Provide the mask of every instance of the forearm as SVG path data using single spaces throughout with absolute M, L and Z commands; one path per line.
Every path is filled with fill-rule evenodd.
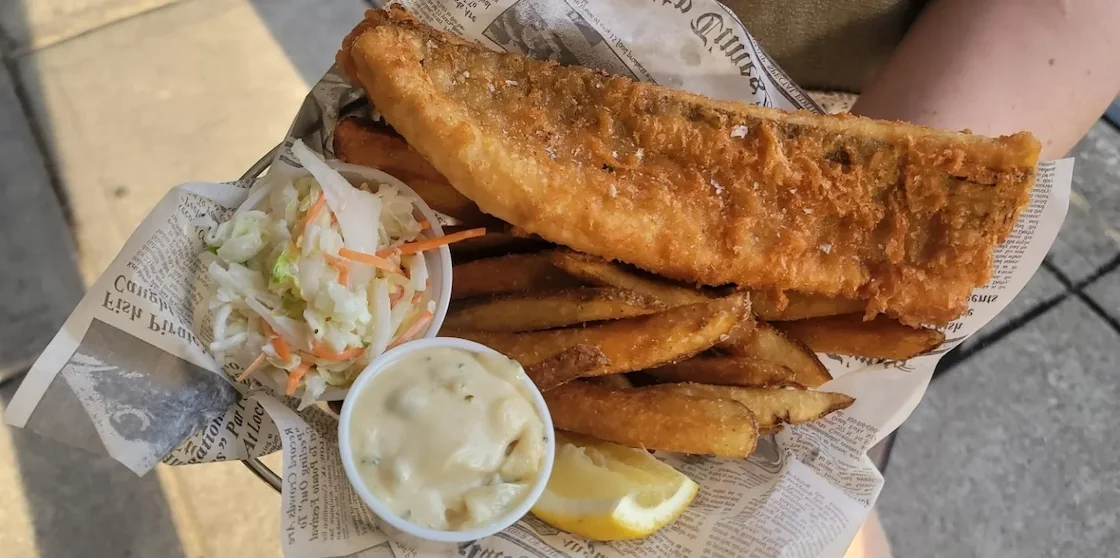
M 1025 130 L 1033 132 L 1042 142 L 1044 159 L 1064 156 L 1102 113 L 1120 89 L 1120 0 L 937 0 L 925 10 L 882 72 L 862 94 L 851 112 L 877 118 L 906 121 L 946 129 L 969 129 L 989 136 Z

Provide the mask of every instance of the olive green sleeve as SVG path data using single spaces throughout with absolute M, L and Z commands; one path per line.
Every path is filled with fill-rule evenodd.
M 807 89 L 858 92 L 882 67 L 925 2 L 921 0 L 723 0 L 724 4 L 741 19 L 751 34 L 761 43 L 767 54 L 785 70 L 796 83 Z

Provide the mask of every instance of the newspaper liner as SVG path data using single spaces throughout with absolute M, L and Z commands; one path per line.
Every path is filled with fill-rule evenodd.
M 291 557 L 426 555 L 387 539 L 346 481 L 337 450 L 336 422 L 329 412 L 315 406 L 295 413 L 295 401 L 264 389 L 232 384 L 206 349 L 210 340 L 204 298 L 209 287 L 199 259 L 204 233 L 229 216 L 249 197 L 254 181 L 224 184 L 188 183 L 171 190 L 134 232 L 111 265 L 91 288 L 30 371 L 7 409 L 6 422 L 115 459 L 141 475 L 161 461 L 172 465 L 250 458 L 283 449 L 281 529 L 284 554 Z M 563 533 L 530 516 L 498 535 L 449 549 L 463 556 L 722 556 L 842 556 L 878 495 L 884 481 L 865 452 L 902 423 L 922 398 L 939 357 L 982 327 L 1011 302 L 1040 265 L 1055 238 L 1067 211 L 1073 163 L 1070 159 L 1040 164 L 1031 200 L 1008 240 L 997 249 L 993 280 L 973 292 L 966 315 L 943 328 L 948 340 L 934 352 L 903 362 L 821 355 L 835 379 L 821 388 L 856 396 L 856 404 L 815 423 L 790 427 L 761 441 L 757 452 L 748 459 L 733 460 L 666 454 L 658 455 L 699 482 L 702 488 L 689 510 L 673 525 L 641 541 L 594 543 Z M 712 0 L 621 1 L 594 4 L 585 0 L 403 0 L 403 4 L 421 20 L 495 48 L 597 68 L 670 87 L 774 107 L 819 110 L 762 51 L 731 11 Z M 333 68 L 313 88 L 288 132 L 329 157 L 337 119 L 353 114 L 377 117 L 362 93 Z M 283 148 L 264 179 L 294 170 Z

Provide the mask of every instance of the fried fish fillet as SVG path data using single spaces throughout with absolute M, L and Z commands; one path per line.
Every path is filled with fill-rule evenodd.
M 715 100 L 586 69 L 496 52 L 417 22 L 397 8 L 372 12 L 345 40 L 337 60 L 364 89 L 387 121 L 456 188 L 486 212 L 548 240 L 590 254 L 620 260 L 667 277 L 705 285 L 735 284 L 751 288 L 866 299 L 869 315 L 884 312 L 908 324 L 944 324 L 963 313 L 970 292 L 991 276 L 993 250 L 1010 232 L 1028 198 L 1041 145 L 1026 131 L 997 139 L 849 116 L 824 116 Z

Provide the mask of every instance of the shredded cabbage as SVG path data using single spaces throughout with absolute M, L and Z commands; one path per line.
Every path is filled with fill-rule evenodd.
M 270 270 L 269 285 L 269 290 L 276 293 L 283 293 L 288 290 L 298 294 L 299 290 L 299 281 L 297 276 L 298 270 L 297 257 L 290 253 L 289 248 L 286 244 L 280 253 L 276 258 L 273 263 Z
M 356 188 L 298 141 L 292 151 L 311 174 L 282 184 L 274 184 L 254 210 L 242 211 L 207 235 L 204 263 L 216 287 L 208 303 L 214 336 L 209 348 L 220 361 L 238 364 L 243 369 L 263 353 L 267 363 L 261 373 L 285 385 L 288 374 L 307 361 L 311 366 L 297 386 L 302 389 L 300 408 L 318 400 L 329 386 L 349 386 L 365 365 L 392 345 L 407 340 L 401 338 L 424 310 L 430 311 L 427 268 L 423 255 L 384 256 L 402 271 L 389 272 L 340 256 L 347 250 L 368 254 L 421 239 L 423 228 L 414 214 L 416 201 L 392 185 L 362 185 L 363 189 Z
M 238 214 L 234 218 L 219 226 L 219 234 L 222 234 L 221 228 L 228 225 L 228 238 L 225 238 L 215 253 L 225 261 L 242 263 L 253 257 L 265 247 L 269 236 L 268 226 L 269 220 L 265 213 L 260 211 L 250 211 Z

